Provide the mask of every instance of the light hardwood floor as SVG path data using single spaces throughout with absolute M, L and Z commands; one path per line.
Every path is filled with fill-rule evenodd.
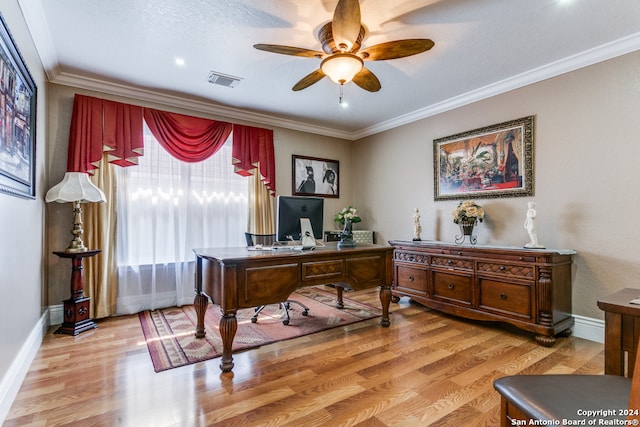
M 234 373 L 221 374 L 216 359 L 158 373 L 154 372 L 137 315 L 101 320 L 98 329 L 85 332 L 75 337 L 48 334 L 14 402 L 4 426 L 255 426 L 499 426 L 499 397 L 492 385 L 496 378 L 516 374 L 569 373 L 603 374 L 604 345 L 574 337 L 560 338 L 552 349 L 539 346 L 530 334 L 497 324 L 463 320 L 437 313 L 404 298 L 391 305 L 391 328 L 382 328 L 376 319 L 266 346 L 234 355 Z M 375 291 L 358 291 L 346 296 L 368 303 L 380 304 Z

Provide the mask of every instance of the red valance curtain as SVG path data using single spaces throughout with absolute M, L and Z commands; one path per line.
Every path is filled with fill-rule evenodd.
M 143 155 L 143 132 L 142 121 L 143 111 L 141 107 L 75 94 L 74 104 L 70 128 L 67 171 L 93 173 L 106 151 L 108 161 L 121 166 L 128 166 L 137 164 L 137 157 Z
M 232 123 L 223 122 L 151 109 L 144 109 L 144 119 L 152 133 L 162 146 L 174 157 L 185 162 L 199 162 L 208 158 L 220 149 L 224 144 L 232 130 Z
M 233 149 L 232 154 L 235 172 L 243 176 L 250 176 L 252 170 L 259 168 L 260 177 L 267 187 L 272 195 L 276 193 L 274 143 L 273 136 L 273 130 L 233 124 Z
M 233 161 L 236 173 L 248 177 L 257 167 L 260 177 L 272 195 L 276 193 L 275 176 L 275 162 L 273 130 L 241 125 L 172 113 L 76 94 L 70 128 L 68 159 L 67 171 L 92 173 L 106 152 L 108 162 L 123 166 L 137 165 L 137 157 L 143 155 L 143 117 L 157 140 L 175 157 L 186 162 L 198 162 L 207 158 L 220 149 L 233 129 Z

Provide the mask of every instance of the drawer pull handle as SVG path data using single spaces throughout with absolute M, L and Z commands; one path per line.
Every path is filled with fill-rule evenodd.
M 447 261 L 448 266 L 449 265 L 454 264 L 455 261 L 450 259 L 450 260 Z
M 452 290 L 455 287 L 453 283 L 449 283 L 448 285 L 448 289 Z
M 502 300 L 506 300 L 507 299 L 507 295 L 503 293 L 501 295 L 500 293 L 500 297 Z
M 409 281 L 412 282 L 414 281 L 414 276 L 409 276 Z
M 410 262 L 414 262 L 415 260 L 416 259 L 412 256 L 410 256 L 409 259 Z
M 460 255 L 464 254 L 460 251 L 456 253 L 459 255 Z
M 499 268 L 500 271 L 505 271 L 506 269 L 507 268 L 503 265 L 502 264 Z

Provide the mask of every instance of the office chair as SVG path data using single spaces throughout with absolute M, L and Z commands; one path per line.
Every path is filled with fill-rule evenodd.
M 256 234 L 245 232 L 245 237 L 247 246 L 253 246 L 257 245 L 268 246 L 273 246 L 276 242 L 276 238 L 275 234 Z M 285 318 L 283 321 L 283 325 L 289 325 L 290 321 L 289 308 L 292 303 L 299 305 L 303 309 L 302 313 L 303 317 L 308 315 L 309 309 L 307 306 L 295 300 L 286 300 L 278 304 L 283 310 L 284 308 Z M 257 323 L 259 313 L 267 306 L 263 305 L 256 308 L 254 314 L 251 318 L 251 323 Z

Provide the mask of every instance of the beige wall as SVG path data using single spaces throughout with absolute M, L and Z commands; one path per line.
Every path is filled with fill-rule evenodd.
M 20 363 L 16 358 L 40 318 L 46 303 L 43 297 L 45 264 L 43 259 L 44 249 L 44 203 L 43 196 L 46 190 L 44 185 L 46 137 L 46 111 L 47 85 L 43 70 L 16 0 L 11 0 L 0 3 L 0 11 L 22 55 L 37 86 L 36 167 L 36 200 L 19 198 L 0 193 L 0 299 L 2 306 L 0 313 L 0 380 L 6 380 L 8 371 L 14 361 Z M 0 387 L 0 403 L 2 402 L 2 387 Z M 2 417 L 0 404 L 0 421 Z
M 452 242 L 458 230 L 451 220 L 450 211 L 457 205 L 455 201 L 434 201 L 433 162 L 433 139 L 529 115 L 535 115 L 534 146 L 535 196 L 526 198 L 479 199 L 487 214 L 487 220 L 477 227 L 478 244 L 521 246 L 529 240 L 523 227 L 527 201 L 536 201 L 538 213 L 537 222 L 540 242 L 551 248 L 571 248 L 578 252 L 574 263 L 573 310 L 575 314 L 598 319 L 604 318 L 596 303 L 598 298 L 624 287 L 640 287 L 640 229 L 636 225 L 635 214 L 640 211 L 640 167 L 640 53 L 636 52 L 432 117 L 358 141 L 354 150 L 354 167 L 353 188 L 357 204 L 365 213 L 367 225 L 378 232 L 379 242 L 412 238 L 412 217 L 415 207 L 421 209 L 422 238 Z
M 332 159 L 340 161 L 340 199 L 325 199 L 325 229 L 333 228 L 332 216 L 344 203 L 348 204 L 352 191 L 351 187 L 350 162 L 351 142 L 343 140 L 280 128 L 273 128 L 276 160 L 276 182 L 277 194 L 291 194 L 292 189 L 291 158 L 292 154 Z M 51 123 L 49 135 L 49 180 L 52 185 L 60 181 L 66 169 L 67 150 L 70 120 L 73 106 L 73 98 L 76 93 L 177 112 L 216 119 L 232 121 L 223 117 L 217 117 L 192 111 L 170 107 L 165 105 L 146 103 L 102 93 L 78 89 L 66 86 L 51 84 L 50 91 L 49 115 Z M 52 251 L 66 248 L 71 238 L 71 206 L 67 204 L 54 204 L 47 205 L 49 218 L 47 231 L 49 243 L 47 260 L 49 264 L 48 289 L 49 300 L 51 305 L 61 304 L 63 300 L 69 297 L 70 268 L 67 261 L 50 254 Z M 262 128 L 267 126 L 244 122 Z

